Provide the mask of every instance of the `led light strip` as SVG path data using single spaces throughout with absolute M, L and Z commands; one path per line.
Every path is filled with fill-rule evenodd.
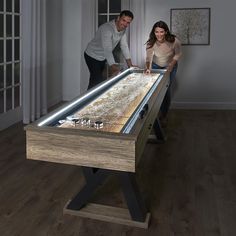
M 131 130 L 135 123 L 139 117 L 139 114 L 140 112 L 143 108 L 145 104 L 147 104 L 148 101 L 153 93 L 156 89 L 160 81 L 160 76 L 162 75 L 159 75 L 159 77 L 153 86 L 150 90 L 149 92 L 142 102 L 139 108 L 133 116 L 126 126 L 123 131 L 123 133 L 127 133 L 126 134 L 130 133 Z
M 67 106 L 47 118 L 39 123 L 38 126 L 42 126 L 47 124 L 52 121 L 52 120 L 66 111 L 67 111 L 71 108 L 78 103 L 85 101 L 85 100 L 93 94 L 112 83 L 131 70 L 133 70 L 133 68 L 130 68 L 122 72 L 113 78 L 114 79 L 109 80 L 100 86 L 93 90 L 89 92 L 83 96 L 77 99 L 73 102 Z

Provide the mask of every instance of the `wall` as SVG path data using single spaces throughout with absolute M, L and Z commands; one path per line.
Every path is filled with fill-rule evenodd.
M 79 94 L 80 86 L 80 72 L 81 68 L 80 64 L 81 56 L 80 58 L 81 52 L 81 39 L 82 33 L 81 16 L 80 18 L 82 12 L 81 7 L 81 1 L 73 0 L 68 1 L 63 1 L 63 14 L 62 12 L 63 24 L 62 22 L 63 28 L 62 38 L 63 42 L 62 47 L 63 59 L 62 70 L 63 80 L 62 84 L 63 88 L 62 92 L 63 100 L 70 100 Z
M 95 33 L 96 27 L 96 15 L 93 13 L 96 12 L 96 3 L 95 5 L 96 0 L 92 0 L 88 1 L 86 0 L 82 0 L 82 9 L 81 19 L 82 17 L 81 23 L 82 27 L 81 40 L 81 50 L 80 54 L 81 60 L 80 82 L 80 93 L 84 93 L 87 89 L 89 81 L 89 72 L 86 64 L 84 58 L 84 50 L 85 50 L 88 43 L 93 37 Z
M 146 28 L 146 35 L 148 36 L 152 26 L 156 21 L 163 20 L 170 24 L 170 8 L 182 8 L 205 7 L 211 7 L 211 40 L 209 46 L 183 46 L 183 57 L 179 64 L 179 69 L 177 75 L 177 80 L 174 87 L 173 95 L 172 107 L 178 108 L 182 108 L 231 109 L 236 109 L 236 95 L 235 91 L 236 85 L 235 73 L 236 63 L 236 47 L 234 41 L 236 34 L 233 30 L 234 26 L 234 20 L 233 18 L 235 9 L 233 0 L 221 1 L 197 1 L 181 0 L 177 1 L 167 0 L 146 0 L 145 22 Z
M 62 0 L 46 0 L 47 8 L 47 13 L 46 11 L 47 19 L 47 81 L 48 93 L 47 91 L 48 103 L 48 108 L 58 103 L 62 100 Z
M 89 73 L 83 57 L 83 52 L 86 47 L 88 40 L 91 39 L 95 31 L 94 26 L 95 28 L 95 0 L 86 1 L 70 0 L 65 1 L 61 0 L 47 0 L 47 19 L 48 57 L 48 102 L 50 106 L 62 101 L 69 101 L 75 97 L 86 91 L 88 84 Z
M 236 83 L 234 72 L 236 67 L 236 47 L 234 41 L 235 36 L 233 15 L 235 15 L 234 0 L 219 1 L 201 0 L 196 1 L 182 0 L 175 1 L 169 0 L 145 0 L 145 10 L 144 33 L 147 38 L 153 24 L 160 19 L 170 23 L 170 8 L 177 8 L 211 7 L 211 41 L 209 46 L 183 46 L 183 57 L 179 64 L 179 69 L 177 75 L 177 80 L 174 86 L 172 107 L 179 108 L 236 109 L 236 95 L 235 91 Z M 49 65 L 49 91 L 50 89 L 49 103 L 57 100 L 61 97 L 64 100 L 69 100 L 85 91 L 88 83 L 88 71 L 83 58 L 83 52 L 87 43 L 92 37 L 94 33 L 94 24 L 95 0 L 80 1 L 74 0 L 48 0 L 49 10 L 49 38 L 48 51 Z

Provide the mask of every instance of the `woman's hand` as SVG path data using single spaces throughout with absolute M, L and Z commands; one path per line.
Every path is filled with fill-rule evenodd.
M 146 74 L 150 74 L 151 70 L 147 68 L 147 69 L 144 70 L 145 75 Z
M 170 72 L 172 71 L 174 66 L 170 63 L 167 67 L 167 71 Z
M 172 60 L 167 67 L 167 71 L 170 72 L 172 71 L 176 63 L 176 61 L 174 60 Z
M 146 64 L 146 69 L 144 71 L 145 74 L 150 74 L 151 70 L 150 67 L 151 69 L 151 63 L 147 61 Z

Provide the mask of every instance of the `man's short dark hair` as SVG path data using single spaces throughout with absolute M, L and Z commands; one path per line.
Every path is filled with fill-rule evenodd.
M 134 16 L 132 12 L 128 10 L 124 10 L 120 13 L 120 17 L 124 16 L 128 16 L 132 18 L 133 20 Z

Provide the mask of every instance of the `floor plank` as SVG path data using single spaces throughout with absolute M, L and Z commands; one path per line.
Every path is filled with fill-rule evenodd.
M 23 129 L 23 124 L 19 123 L 5 130 L 0 132 L 0 235 L 7 236 L 66 236 L 78 235 L 141 236 L 145 235 L 178 236 L 236 236 L 236 160 L 235 156 L 236 150 L 235 144 L 236 136 L 236 111 L 178 110 L 171 110 L 168 119 L 168 125 L 165 130 L 168 138 L 165 143 L 148 143 L 136 174 L 138 185 L 151 213 L 151 221 L 148 229 L 138 229 L 134 227 L 111 223 L 68 215 L 63 215 L 63 207 L 78 191 L 83 185 L 85 181 L 80 167 L 37 161 L 27 160 L 25 154 L 25 133 Z M 106 203 L 120 207 L 125 206 L 124 198 L 120 189 L 119 182 L 111 177 L 98 191 L 92 202 L 102 204 Z

